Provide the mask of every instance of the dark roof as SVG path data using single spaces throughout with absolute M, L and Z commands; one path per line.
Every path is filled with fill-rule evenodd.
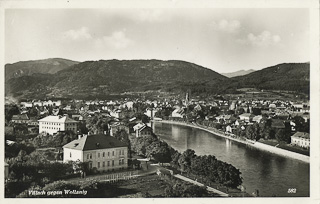
M 272 119 L 271 127 L 276 128 L 285 128 L 285 126 L 284 121 L 283 121 L 279 119 Z
M 24 114 L 20 115 L 14 115 L 12 116 L 12 120 L 29 120 L 28 116 L 26 115 L 28 114 Z
M 105 135 L 87 135 L 89 136 L 84 136 L 81 138 L 77 140 L 75 140 L 63 146 L 64 148 L 75 149 L 84 151 L 91 150 L 104 149 L 120 147 L 127 147 L 127 145 L 125 144 L 113 137 Z

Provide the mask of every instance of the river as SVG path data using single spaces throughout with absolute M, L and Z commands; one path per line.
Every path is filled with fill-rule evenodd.
M 179 125 L 167 124 L 158 122 L 154 122 L 153 127 L 154 133 L 178 151 L 182 152 L 188 149 L 194 149 L 197 155 L 213 155 L 218 159 L 231 164 L 242 171 L 243 185 L 248 193 L 251 193 L 258 189 L 261 197 L 269 197 L 273 196 L 284 197 L 309 197 L 309 177 L 310 168 L 308 163 L 281 156 L 261 150 L 220 137 L 200 129 Z M 288 193 L 288 189 L 296 189 L 294 193 Z

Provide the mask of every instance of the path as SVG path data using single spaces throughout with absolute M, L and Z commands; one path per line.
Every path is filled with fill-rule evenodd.
M 173 176 L 175 177 L 185 181 L 192 183 L 199 186 L 206 186 L 203 184 L 198 182 L 191 179 L 185 177 L 179 174 L 177 174 Z M 229 195 L 225 193 L 211 187 L 208 187 L 207 185 L 207 190 L 211 192 L 215 193 L 222 197 L 229 197 Z

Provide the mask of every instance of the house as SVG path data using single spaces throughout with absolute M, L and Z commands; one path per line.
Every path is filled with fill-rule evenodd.
M 260 122 L 262 119 L 262 115 L 256 115 L 258 116 L 254 116 L 252 119 L 253 122 L 260 123 Z
M 119 118 L 118 119 L 120 118 L 121 110 L 117 109 L 119 110 L 110 111 L 110 115 L 115 118 Z
M 30 120 L 28 122 L 28 126 L 38 126 L 38 124 L 39 124 L 37 119 L 34 117 L 30 117 Z
M 136 135 L 136 137 L 146 136 L 148 135 L 152 135 L 152 128 L 148 127 L 146 124 L 142 123 L 139 123 L 133 127 L 134 131 Z
M 154 118 L 155 114 L 155 113 L 158 111 L 152 108 L 151 109 L 147 109 L 145 113 L 144 114 L 150 118 Z
M 291 136 L 291 143 L 292 145 L 296 145 L 304 148 L 310 148 L 310 137 L 309 133 L 300 132 L 296 132 L 295 134 Z
M 44 104 L 40 101 L 36 101 L 38 102 L 34 102 L 33 105 L 36 106 L 42 107 L 43 105 Z
M 68 117 L 67 115 L 63 116 L 53 116 L 51 115 L 39 120 L 38 119 L 39 125 L 39 133 L 44 133 L 52 135 L 58 132 L 59 131 L 71 131 L 75 133 L 77 133 L 78 127 L 77 128 L 78 121 L 76 121 Z
M 11 120 L 13 123 L 26 124 L 27 124 L 29 120 L 29 116 L 28 118 L 27 114 L 23 114 L 19 115 L 13 115 Z
M 22 104 L 20 105 L 26 108 L 32 108 L 33 107 L 33 103 L 31 102 L 23 102 L 19 103 Z
M 82 115 L 74 114 L 76 115 L 72 115 L 71 118 L 77 121 L 83 121 L 84 119 Z
M 232 128 L 229 124 L 226 128 L 226 132 L 232 133 Z
M 240 120 L 247 122 L 250 122 L 253 118 L 253 114 L 249 113 L 244 113 L 240 115 L 239 116 Z
M 79 138 L 63 146 L 63 162 L 76 161 L 87 162 L 89 169 L 95 169 L 100 172 L 110 171 L 118 169 L 126 169 L 128 166 L 128 148 L 126 144 L 121 142 L 115 138 L 110 136 L 99 134 L 101 135 L 87 135 Z
M 174 118 L 183 118 L 185 114 L 184 111 L 184 109 L 182 108 L 178 108 L 174 110 L 171 115 L 173 119 Z

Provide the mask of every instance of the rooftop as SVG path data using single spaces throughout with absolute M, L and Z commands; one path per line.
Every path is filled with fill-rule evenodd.
M 88 136 L 84 136 L 79 139 L 72 141 L 69 143 L 63 146 L 63 148 L 67 148 L 72 149 L 84 151 L 91 150 L 104 149 L 120 147 L 127 147 L 127 145 L 125 144 L 113 137 L 105 135 L 86 135 Z
M 295 134 L 290 137 L 302 138 L 309 139 L 310 139 L 310 137 L 309 133 L 301 132 L 296 132 Z
M 72 119 L 67 116 L 54 116 L 50 115 L 52 116 L 48 116 L 37 121 L 42 122 L 62 122 L 67 123 L 71 122 L 75 123 L 78 122 Z

